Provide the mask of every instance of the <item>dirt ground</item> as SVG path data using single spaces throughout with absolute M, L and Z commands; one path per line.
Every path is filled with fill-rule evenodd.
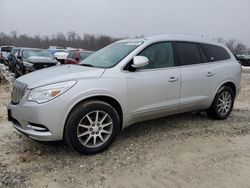
M 64 142 L 59 142 L 48 145 L 43 145 L 32 140 L 22 135 L 12 128 L 10 123 L 6 119 L 5 105 L 9 100 L 9 88 L 8 84 L 0 84 L 0 187 L 47 187 L 51 188 L 64 187 L 132 187 L 136 188 L 155 187 L 180 187 L 195 188 L 205 187 L 209 188 L 214 187 L 226 188 L 231 187 L 250 187 L 250 82 L 250 74 L 244 74 L 242 80 L 242 90 L 236 101 L 234 110 L 227 120 L 217 121 L 210 119 L 205 115 L 192 113 L 188 113 L 137 124 L 124 130 L 109 149 L 99 154 L 90 156 L 80 155 L 67 146 Z

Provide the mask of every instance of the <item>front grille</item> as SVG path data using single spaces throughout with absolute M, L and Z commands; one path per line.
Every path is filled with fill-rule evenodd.
M 11 95 L 11 100 L 12 104 L 18 104 L 20 102 L 24 95 L 27 88 L 27 85 L 23 83 L 17 81 L 16 80 L 13 84 Z
M 36 70 L 49 67 L 57 65 L 54 63 L 34 63 L 33 65 Z

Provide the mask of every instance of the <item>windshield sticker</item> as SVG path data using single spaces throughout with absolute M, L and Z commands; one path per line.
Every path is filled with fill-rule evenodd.
M 132 46 L 138 46 L 142 44 L 142 42 L 130 42 L 125 45 Z

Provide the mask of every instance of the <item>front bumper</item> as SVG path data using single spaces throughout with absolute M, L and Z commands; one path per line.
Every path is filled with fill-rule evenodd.
M 26 97 L 22 97 L 25 98 L 17 105 L 11 104 L 7 104 L 8 118 L 12 123 L 14 128 L 33 139 L 43 141 L 54 141 L 63 139 L 64 119 L 64 115 L 63 101 L 58 98 L 43 104 L 39 104 L 32 102 L 26 101 Z

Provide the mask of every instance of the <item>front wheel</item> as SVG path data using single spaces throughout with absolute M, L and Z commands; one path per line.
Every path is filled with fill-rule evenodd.
M 211 106 L 207 111 L 208 115 L 214 118 L 215 119 L 221 120 L 222 119 L 226 119 L 230 114 L 233 108 L 234 103 L 235 95 L 233 91 L 230 87 L 226 86 L 222 86 L 218 91 Z
M 88 101 L 77 106 L 72 112 L 69 116 L 66 126 L 65 131 L 65 136 L 67 143 L 80 153 L 85 154 L 93 154 L 101 151 L 105 149 L 110 146 L 117 135 L 119 131 L 120 123 L 119 117 L 116 111 L 112 106 L 107 103 L 100 101 Z

